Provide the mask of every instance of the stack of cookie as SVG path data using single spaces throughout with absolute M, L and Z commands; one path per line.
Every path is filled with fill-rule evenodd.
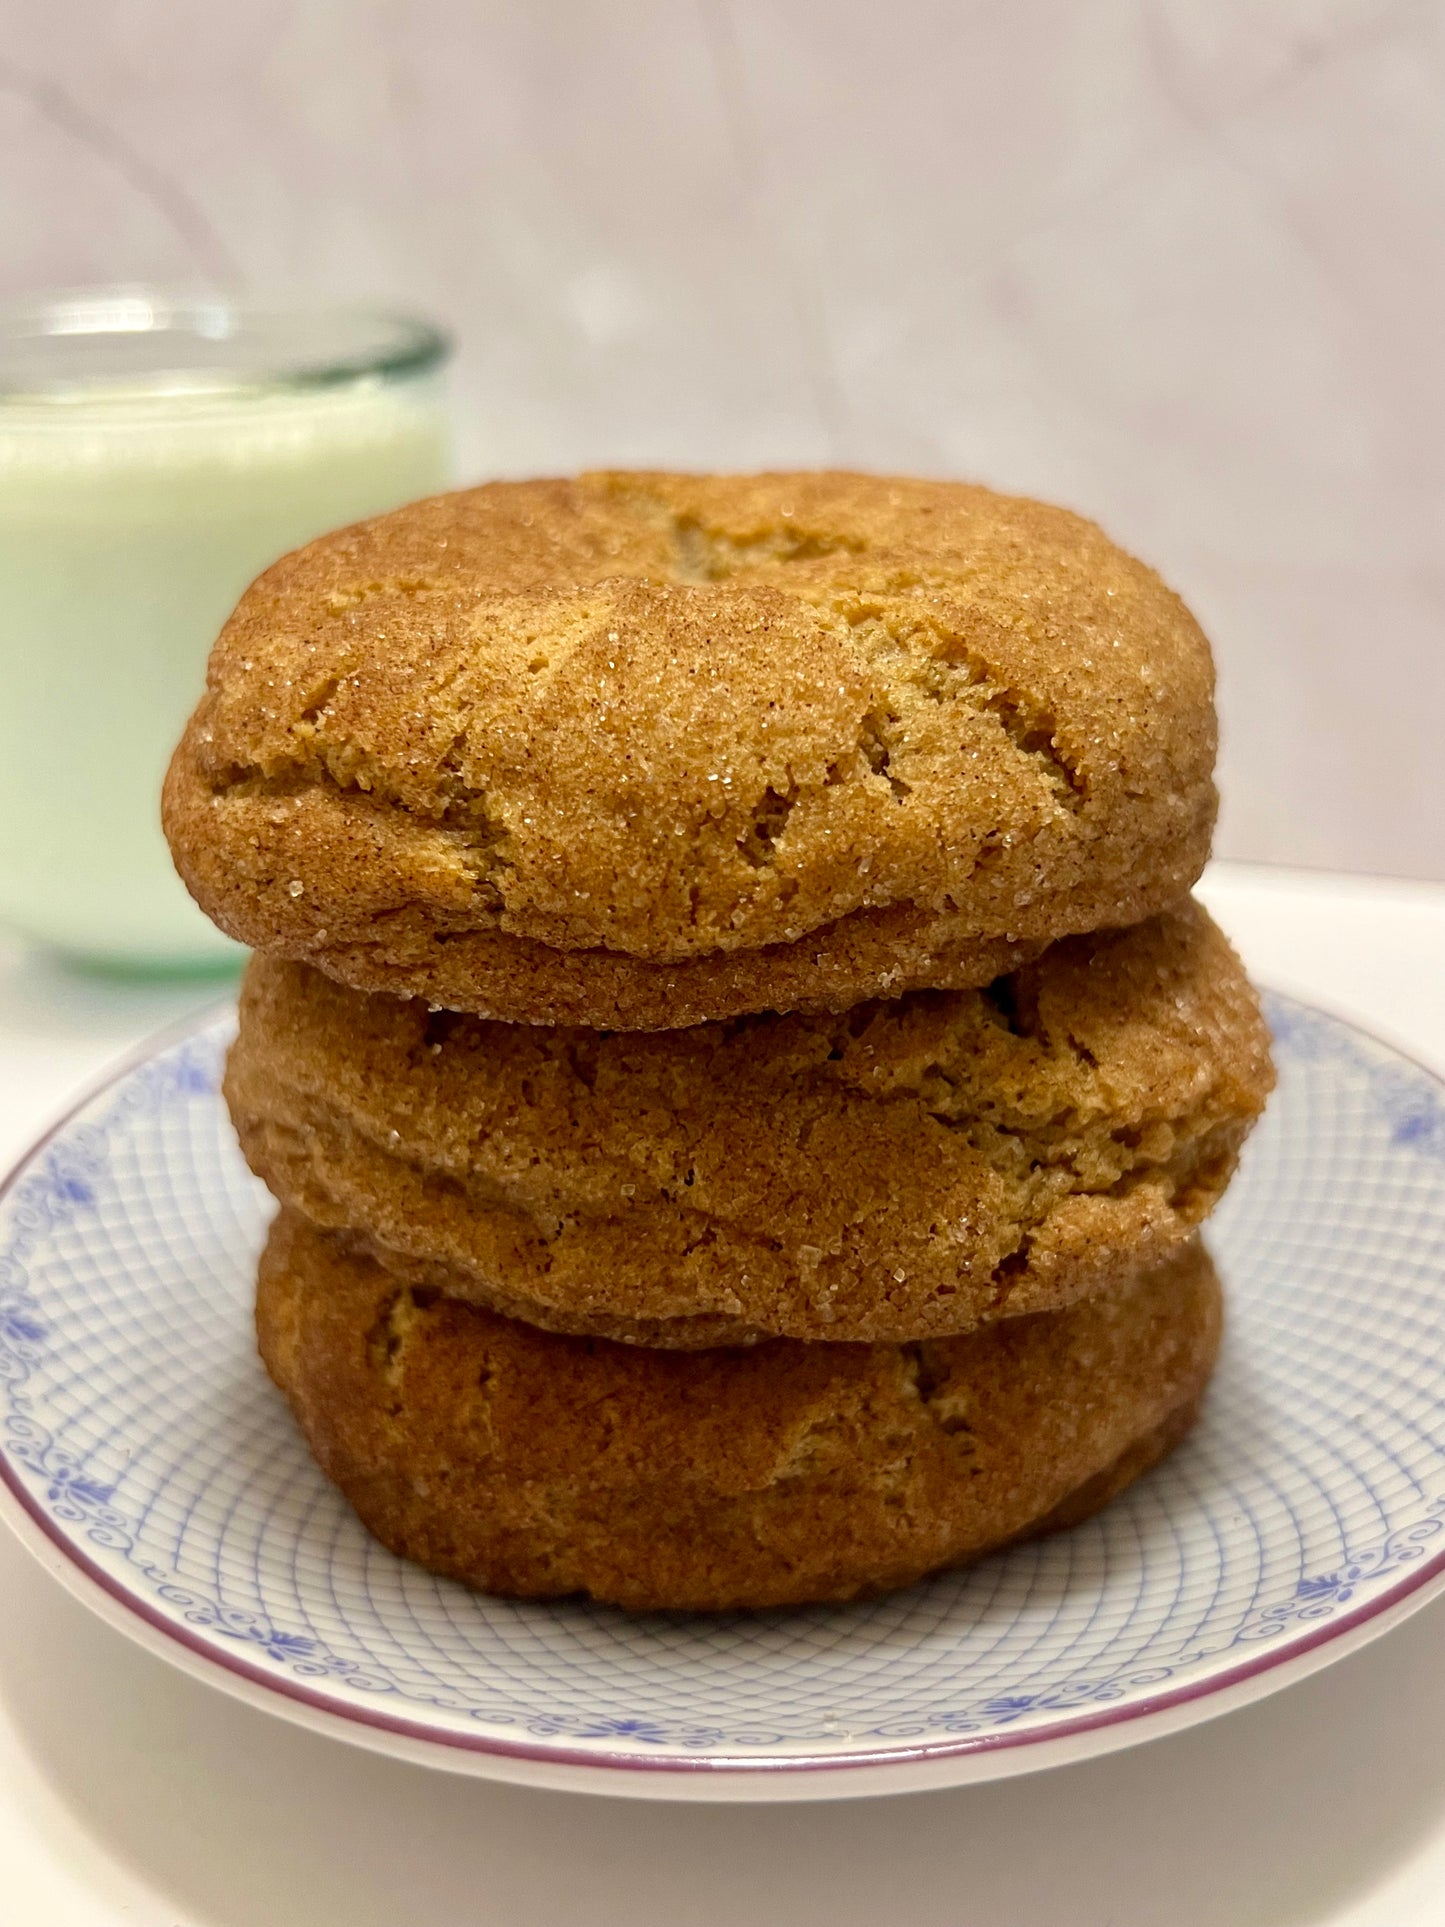
M 726 1608 L 857 1597 L 1089 1514 L 1171 1448 L 1197 1412 L 1219 1342 L 1220 1290 L 1195 1232 L 1225 1187 L 1271 1082 L 1265 1027 L 1236 957 L 1188 892 L 1206 859 L 1214 814 L 1212 668 L 1204 636 L 1160 580 L 1072 514 L 961 485 L 822 474 L 719 478 L 616 474 L 486 487 L 426 502 L 316 542 L 263 575 L 228 623 L 166 785 L 165 824 L 182 876 L 219 925 L 253 947 L 226 1091 L 246 1157 L 281 1202 L 257 1288 L 261 1350 L 323 1466 L 393 1550 L 490 1591 L 535 1597 L 580 1592 L 633 1607 Z

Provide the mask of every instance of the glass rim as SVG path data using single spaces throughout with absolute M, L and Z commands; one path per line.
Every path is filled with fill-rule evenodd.
M 255 297 L 137 282 L 49 290 L 0 303 L 0 407 L 241 399 L 262 394 L 301 395 L 371 381 L 421 376 L 440 367 L 451 355 L 453 340 L 442 328 L 420 316 L 379 303 Z M 112 363 L 124 361 L 134 343 L 135 367 L 105 366 L 102 354 L 86 362 L 85 344 L 110 344 Z M 177 354 L 166 362 L 164 349 L 177 343 Z M 52 344 L 53 371 L 44 367 Z M 227 348 L 234 352 L 234 365 L 227 366 Z

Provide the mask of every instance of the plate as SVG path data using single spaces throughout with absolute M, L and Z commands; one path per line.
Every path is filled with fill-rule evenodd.
M 1085 1526 L 864 1605 L 721 1617 L 631 1616 L 578 1601 L 530 1605 L 485 1598 L 398 1561 L 370 1538 L 315 1467 L 255 1356 L 250 1320 L 251 1275 L 270 1204 L 242 1164 L 216 1090 L 229 1018 L 163 1043 L 121 1072 L 34 1149 L 0 1198 L 0 1509 L 54 1574 L 105 1618 L 193 1675 L 302 1724 L 412 1761 L 519 1782 L 666 1798 L 831 1798 L 979 1781 L 1080 1759 L 1186 1726 L 1283 1686 L 1374 1637 L 1445 1585 L 1445 1092 L 1431 1074 L 1327 1014 L 1274 996 L 1268 1002 L 1282 1081 L 1210 1234 L 1232 1304 L 1226 1348 L 1203 1423 L 1173 1457 Z

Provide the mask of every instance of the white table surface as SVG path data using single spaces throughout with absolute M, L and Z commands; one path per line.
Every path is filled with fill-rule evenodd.
M 956 1792 L 817 1806 L 687 1808 L 526 1791 L 392 1763 L 268 1718 L 178 1674 L 87 1615 L 0 1528 L 0 1921 L 28 1927 L 456 1927 L 466 1923 L 599 1927 L 863 1927 L 906 1920 L 986 1927 L 1439 1927 L 1445 1914 L 1445 1599 L 1366 1650 L 1258 1705 L 1186 1733 L 1088 1764 Z M 1203 892 L 1261 980 L 1330 1006 L 1445 1070 L 1445 888 L 1219 865 Z M 147 1033 L 215 1000 L 216 987 L 129 986 L 66 975 L 15 948 L 0 948 L 0 1168 L 98 1072 Z

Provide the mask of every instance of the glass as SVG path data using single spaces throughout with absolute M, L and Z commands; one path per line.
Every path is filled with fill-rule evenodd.
M 85 963 L 128 970 L 224 969 L 241 954 L 192 906 L 171 866 L 158 823 L 158 795 L 168 756 L 199 693 L 209 646 L 246 584 L 275 557 L 325 531 L 447 487 L 451 474 L 443 375 L 450 343 L 426 321 L 365 308 L 276 306 L 132 287 L 57 295 L 0 311 L 0 923 Z

